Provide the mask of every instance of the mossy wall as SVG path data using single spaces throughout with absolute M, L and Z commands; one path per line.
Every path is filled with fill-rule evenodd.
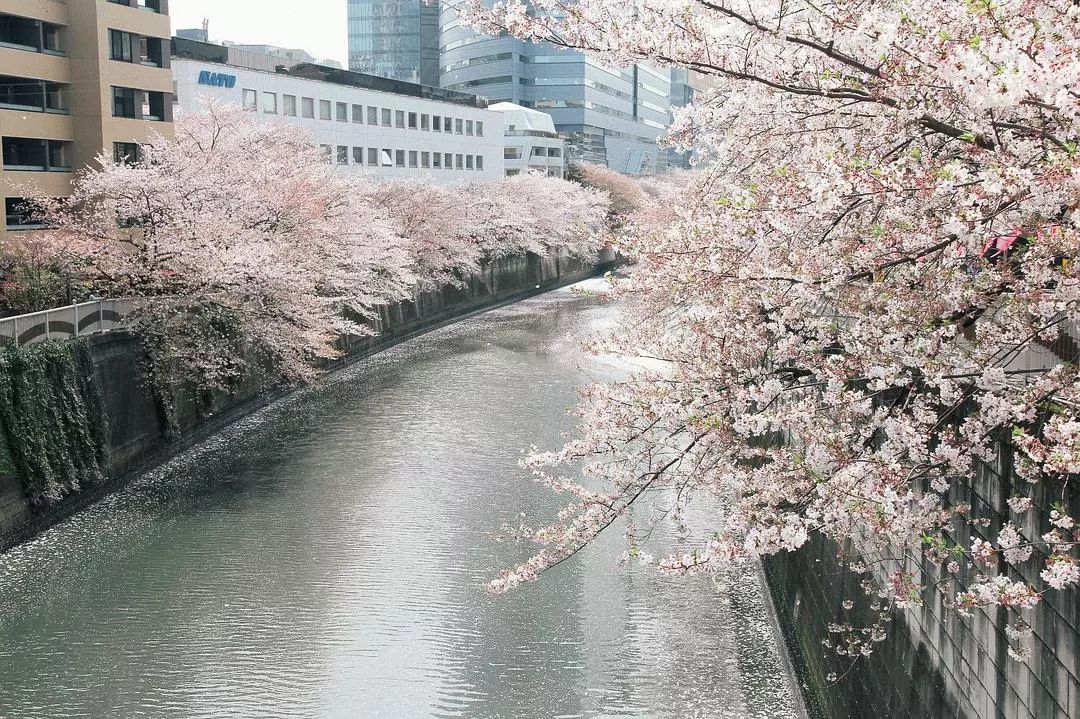
M 160 395 L 143 377 L 145 351 L 138 337 L 114 331 L 74 341 L 41 342 L 0 356 L 0 551 L 28 538 L 119 487 L 130 477 L 150 468 L 282 395 L 284 390 L 264 385 L 255 373 L 236 384 L 232 392 L 196 393 L 185 387 L 170 388 L 171 416 L 166 418 Z M 379 308 L 374 336 L 349 338 L 344 344 L 348 359 L 335 364 L 342 367 L 350 360 L 373 354 L 405 339 L 471 313 L 584 279 L 608 268 L 610 263 L 590 267 L 568 258 L 526 256 L 497 260 L 461 285 L 416 293 L 412 299 Z

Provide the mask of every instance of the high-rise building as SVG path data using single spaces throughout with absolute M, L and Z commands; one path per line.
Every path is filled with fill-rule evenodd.
M 172 134 L 172 113 L 168 0 L 0 0 L 0 129 L 3 165 L 0 171 L 0 192 L 4 198 L 6 220 L 2 232 L 29 229 L 22 194 L 14 187 L 33 187 L 40 194 L 57 197 L 69 195 L 74 174 L 104 152 L 116 158 L 134 157 L 152 133 Z
M 672 108 L 678 108 L 690 105 L 698 101 L 703 93 L 714 86 L 716 79 L 686 68 L 671 68 L 671 102 Z M 669 161 L 672 166 L 687 169 L 691 167 L 695 153 L 691 151 L 677 152 L 669 149 Z
M 439 39 L 439 0 L 348 0 L 348 14 L 349 70 L 431 86 L 438 86 Z
M 668 153 L 660 150 L 656 142 L 670 122 L 670 71 L 641 65 L 615 69 L 581 53 L 559 49 L 547 43 L 533 44 L 509 37 L 488 37 L 460 25 L 454 8 L 444 4 L 440 18 L 440 81 L 444 88 L 476 93 L 488 98 L 490 102 L 509 102 L 549 113 L 560 136 L 566 140 L 570 161 L 590 161 L 630 175 L 652 174 L 667 168 Z

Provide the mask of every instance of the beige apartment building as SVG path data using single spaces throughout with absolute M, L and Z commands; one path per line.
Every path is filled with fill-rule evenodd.
M 21 209 L 24 187 L 32 186 L 48 196 L 68 196 L 74 174 L 104 152 L 115 158 L 135 157 L 141 144 L 153 133 L 171 134 L 172 111 L 170 57 L 170 25 L 167 0 L 0 0 L 0 131 L 3 163 L 0 172 L 0 193 L 4 198 L 6 220 L 0 233 L 34 228 Z

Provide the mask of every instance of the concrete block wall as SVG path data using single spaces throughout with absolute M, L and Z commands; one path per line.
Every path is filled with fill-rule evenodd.
M 894 719 L 1080 719 L 1080 593 L 1074 590 L 1048 592 L 1036 608 L 1023 613 L 1034 634 L 1023 645 L 1031 650 L 1031 659 L 1021 662 L 1008 658 L 1007 615 L 1003 608 L 977 612 L 965 619 L 945 606 L 946 601 L 965 589 L 972 576 L 943 584 L 943 593 L 927 593 L 925 605 L 898 611 L 885 641 L 875 645 L 875 654 L 854 664 L 824 647 L 829 622 L 869 625 L 874 619 L 859 583 L 862 578 L 838 566 L 838 545 L 817 537 L 799 552 L 772 557 L 764 565 L 787 641 L 796 661 L 812 714 L 816 717 Z M 1007 443 L 1001 442 L 994 461 L 981 464 L 973 477 L 953 488 L 949 501 L 971 505 L 970 517 L 990 520 L 987 528 L 955 527 L 953 539 L 967 546 L 972 535 L 992 541 L 1005 522 L 1012 520 L 1026 539 L 1036 539 L 1050 529 L 1045 520 L 1051 504 L 1062 501 L 1075 512 L 1080 511 L 1080 497 L 1074 487 L 1031 485 L 1011 473 L 1012 457 Z M 1037 575 L 1045 559 L 1037 557 L 1017 570 L 1001 562 L 998 571 L 1042 585 Z M 927 561 L 907 559 L 906 566 L 921 584 L 931 585 L 939 579 L 938 569 Z M 1036 508 L 1021 514 L 1011 512 L 1005 500 L 1020 493 L 1034 497 Z M 882 561 L 875 573 L 880 577 L 899 566 L 897 562 L 858 553 L 852 546 L 843 549 L 867 561 Z M 826 680 L 830 672 L 842 677 L 834 686 Z M 854 610 L 843 610 L 845 599 L 855 602 Z

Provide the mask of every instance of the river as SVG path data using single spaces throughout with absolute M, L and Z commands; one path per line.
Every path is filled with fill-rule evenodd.
M 788 719 L 798 716 L 754 568 L 735 569 L 718 580 L 661 578 L 647 568 L 617 566 L 621 540 L 616 534 L 535 582 L 503 597 L 488 596 L 482 584 L 530 549 L 491 538 L 502 524 L 552 511 L 562 502 L 517 467 L 520 451 L 533 443 L 551 449 L 571 426 L 576 385 L 626 372 L 621 362 L 581 354 L 580 340 L 614 323 L 612 305 L 562 290 L 480 315 L 395 347 L 272 405 L 33 540 L 0 556 L 0 715 L 3 719 L 266 717 L 457 717 L 515 719 L 590 717 Z

